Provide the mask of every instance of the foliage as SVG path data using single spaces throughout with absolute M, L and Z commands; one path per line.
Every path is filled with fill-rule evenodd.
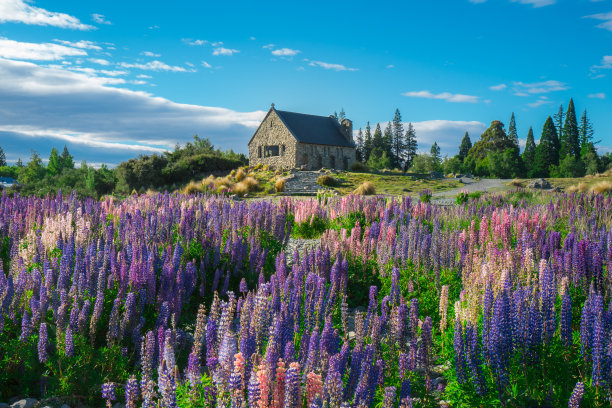
M 319 185 L 329 187 L 334 187 L 338 185 L 339 183 L 337 179 L 336 179 L 332 176 L 328 174 L 324 174 L 324 175 L 319 176 L 316 181 Z
M 547 177 L 549 174 L 549 167 L 558 165 L 559 161 L 559 139 L 558 141 L 556 130 L 551 117 L 549 116 L 544 124 L 540 141 L 536 149 L 535 155 L 534 166 L 532 170 L 533 175 L 539 177 Z

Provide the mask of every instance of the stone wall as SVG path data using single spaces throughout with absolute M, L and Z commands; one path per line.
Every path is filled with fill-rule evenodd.
M 348 170 L 352 164 L 356 161 L 356 148 L 311 144 L 297 143 L 297 167 L 303 166 L 307 169 L 312 170 L 317 170 L 323 167 L 339 169 L 344 170 Z
M 297 142 L 275 112 L 271 111 L 257 131 L 249 144 L 249 164 L 252 166 L 259 164 L 269 165 L 278 168 L 293 168 L 297 167 L 296 160 L 296 152 Z M 266 156 L 265 152 L 267 146 L 279 146 L 279 156 Z

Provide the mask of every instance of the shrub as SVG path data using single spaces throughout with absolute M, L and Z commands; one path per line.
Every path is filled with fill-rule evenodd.
M 259 188 L 259 184 L 258 180 L 253 177 L 249 176 L 250 177 L 246 177 L 242 182 L 246 184 L 249 191 L 250 192 L 255 191 Z
M 372 195 L 376 194 L 376 188 L 371 182 L 367 181 L 363 183 L 352 193 L 359 195 Z
M 356 162 L 350 165 L 350 171 L 355 172 L 369 172 L 369 170 L 368 166 L 360 162 Z
M 523 183 L 517 179 L 513 179 L 509 184 L 510 186 L 517 187 L 523 187 Z
M 426 189 L 419 192 L 419 198 L 421 202 L 428 203 L 431 201 L 432 193 L 432 191 L 428 189 Z
M 465 203 L 469 200 L 469 196 L 467 192 L 468 191 L 462 190 L 461 192 L 457 194 L 456 199 L 456 203 L 459 205 L 461 205 Z
M 203 191 L 203 184 L 194 182 L 195 181 L 191 181 L 180 191 L 184 194 L 189 195 L 193 194 L 200 193 Z
M 588 185 L 582 182 L 577 185 L 573 185 L 567 188 L 566 192 L 570 194 L 581 192 L 579 193 L 584 193 L 588 191 Z
M 277 178 L 275 182 L 274 187 L 276 192 L 283 192 L 285 191 L 285 187 L 286 181 L 284 178 Z
M 235 178 L 236 182 L 240 182 L 245 179 L 246 175 L 245 171 L 241 168 L 236 172 L 235 173 Z
M 322 175 L 317 178 L 317 183 L 323 186 L 331 187 L 336 186 L 338 185 L 338 181 L 333 177 L 329 175 Z
M 612 182 L 607 181 L 603 181 L 597 183 L 591 187 L 591 192 L 598 194 L 608 194 L 612 193 Z

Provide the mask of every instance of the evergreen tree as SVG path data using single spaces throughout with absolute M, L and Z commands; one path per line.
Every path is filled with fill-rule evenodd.
M 467 157 L 468 153 L 472 146 L 471 140 L 467 131 L 466 131 L 459 148 L 459 153 L 458 155 L 461 162 Z
M 61 166 L 62 170 L 65 169 L 74 169 L 74 164 L 73 157 L 69 152 L 66 146 L 64 146 L 63 151 L 61 155 Z
M 45 174 L 45 168 L 39 155 L 33 150 L 30 161 L 26 166 L 21 167 L 19 172 L 18 181 L 21 184 L 26 184 L 35 183 L 42 180 Z
M 536 145 L 534 139 L 533 130 L 530 126 L 527 137 L 525 148 L 522 155 L 522 159 L 524 164 L 524 167 L 527 173 L 528 177 L 531 177 L 534 166 L 534 163 L 536 151 Z
M 392 124 L 392 150 L 394 161 L 395 159 L 394 167 L 402 167 L 405 157 L 406 144 L 405 142 L 403 125 L 401 121 L 401 115 L 399 109 L 396 109 L 394 117 Z
M 338 114 L 335 110 L 333 116 L 333 117 L 338 123 L 339 121 L 339 119 Z
M 559 152 L 558 148 L 559 144 L 555 126 L 551 117 L 549 116 L 544 124 L 541 137 L 538 145 L 536 149 L 533 172 L 535 176 L 542 177 L 548 177 L 550 166 L 557 166 L 559 163 Z
M 441 162 L 441 157 L 440 148 L 437 143 L 438 142 L 434 142 L 434 143 L 431 147 L 430 152 L 432 159 L 433 162 L 436 169 L 439 169 Z
M 587 115 L 587 110 L 585 109 L 581 117 L 579 127 L 579 135 L 581 148 L 588 146 L 589 143 L 592 143 L 594 134 L 593 127 Z
M 363 161 L 364 155 L 364 139 L 362 129 L 360 128 L 358 132 L 356 143 L 356 147 L 357 159 L 359 161 Z
M 516 127 L 515 117 L 514 112 L 513 112 L 510 119 L 507 136 L 512 142 L 515 146 L 516 149 L 519 150 L 519 142 L 518 135 Z
M 47 166 L 47 171 L 49 175 L 54 176 L 61 173 L 63 169 L 62 166 L 62 160 L 60 159 L 58 150 L 54 147 L 51 152 Z
M 22 168 L 24 166 L 22 161 L 21 158 L 18 158 L 18 159 L 15 165 L 17 166 L 15 167 Z
M 573 99 L 570 100 L 566 114 L 565 124 L 563 130 L 562 138 L 560 140 L 561 146 L 560 153 L 560 157 L 564 157 L 568 155 L 578 158 L 580 157 L 580 144 L 579 133 L 575 111 Z
M 417 149 L 417 145 L 416 132 L 412 124 L 413 123 L 409 123 L 406 131 L 405 138 L 405 146 L 404 169 L 410 168 L 416 155 Z
M 345 108 L 341 108 L 341 110 L 339 114 L 337 116 L 337 120 L 340 122 L 347 117 L 346 116 L 344 109 Z
M 557 114 L 553 115 L 555 127 L 556 127 L 557 134 L 559 139 L 562 139 L 563 135 L 563 128 L 565 115 L 562 103 L 560 106 Z
M 388 122 L 384 132 L 383 139 L 383 151 L 386 152 L 391 161 L 391 165 L 393 166 L 395 162 L 395 158 L 392 151 L 393 139 L 392 125 L 391 122 Z
M 373 146 L 373 141 L 371 131 L 370 123 L 368 122 L 367 121 L 365 132 L 364 141 L 364 145 L 362 157 L 362 160 L 364 163 L 367 162 L 370 156 Z
M 6 157 L 4 152 L 2 148 L 0 146 L 0 167 L 5 166 L 7 165 L 6 161 Z

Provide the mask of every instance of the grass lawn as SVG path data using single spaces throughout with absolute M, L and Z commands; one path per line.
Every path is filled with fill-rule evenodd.
M 398 173 L 383 174 L 371 173 L 345 172 L 331 175 L 338 180 L 341 184 L 333 189 L 344 195 L 349 194 L 365 181 L 369 181 L 375 186 L 377 194 L 402 195 L 415 195 L 422 190 L 429 189 L 433 192 L 448 190 L 460 187 L 461 183 L 457 181 L 444 179 L 438 180 L 413 180 L 408 176 Z
M 558 187 L 564 190 L 571 186 L 576 186 L 581 183 L 584 183 L 589 188 L 598 183 L 603 181 L 612 182 L 612 175 L 600 177 L 591 176 L 576 178 L 545 178 L 550 182 L 553 187 Z M 522 185 L 520 186 L 525 187 L 532 179 L 515 179 Z

